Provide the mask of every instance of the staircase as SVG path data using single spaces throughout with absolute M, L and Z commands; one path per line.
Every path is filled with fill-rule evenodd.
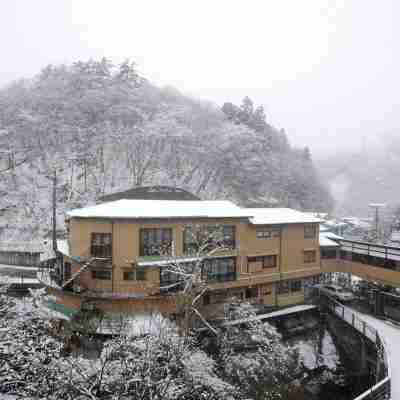
M 62 284 L 62 288 L 64 288 L 74 281 L 77 277 L 89 267 L 96 258 L 90 258 L 82 267 L 71 276 L 71 278 L 70 278 Z

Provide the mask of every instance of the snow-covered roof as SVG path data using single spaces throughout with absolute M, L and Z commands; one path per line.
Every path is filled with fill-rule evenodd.
M 134 219 L 147 218 L 186 218 L 184 217 L 211 218 L 248 217 L 252 215 L 248 209 L 243 209 L 228 201 L 184 201 L 162 200 L 129 200 L 123 199 L 119 200 L 74 210 L 67 212 L 68 217 L 91 218 L 130 218 Z
M 0 252 L 17 252 L 36 253 L 40 253 L 44 252 L 45 243 L 38 241 L 0 241 Z
M 254 225 L 286 224 L 307 223 L 319 223 L 323 221 L 307 213 L 301 212 L 293 209 L 287 208 L 248 208 L 245 212 L 251 213 L 252 217 L 250 218 L 250 222 Z
M 320 234 L 319 239 L 319 240 L 320 247 L 339 247 L 340 245 L 334 241 L 330 239 L 324 235 Z
M 345 239 L 343 237 L 336 234 L 332 232 L 322 232 L 322 236 L 323 236 L 330 239 L 337 240 L 341 240 Z
M 326 220 L 329 214 L 325 212 L 305 212 L 305 214 L 318 218 L 320 218 Z
M 68 240 L 57 240 L 57 250 L 64 255 L 69 256 L 70 256 L 69 245 Z

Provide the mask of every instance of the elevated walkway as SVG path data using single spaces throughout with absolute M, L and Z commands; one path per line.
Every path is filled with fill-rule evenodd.
M 346 272 L 366 280 L 377 281 L 383 284 L 400 287 L 400 247 L 387 246 L 364 242 L 341 239 L 335 241 L 340 246 L 335 258 L 323 258 L 321 263 L 323 272 Z

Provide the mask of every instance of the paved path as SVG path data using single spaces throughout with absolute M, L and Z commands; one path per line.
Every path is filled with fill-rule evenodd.
M 400 327 L 388 321 L 384 321 L 362 313 L 353 309 L 356 314 L 368 324 L 375 328 L 386 343 L 385 344 L 389 357 L 389 364 L 391 371 L 391 385 L 392 399 L 395 400 L 400 399 Z

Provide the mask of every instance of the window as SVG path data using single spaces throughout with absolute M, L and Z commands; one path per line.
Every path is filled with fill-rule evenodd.
M 289 281 L 282 281 L 284 282 L 279 282 L 277 287 L 277 291 L 278 295 L 287 294 L 289 293 Z
M 172 238 L 172 228 L 144 228 L 140 230 L 140 256 L 154 256 L 169 255 L 171 254 Z
M 315 263 L 316 261 L 316 251 L 314 250 L 306 250 L 308 251 L 304 251 L 304 263 Z
M 263 268 L 275 268 L 277 265 L 277 257 L 278 256 L 274 255 L 263 256 Z
M 202 268 L 202 273 L 204 278 L 208 281 L 213 281 L 217 282 L 226 281 L 230 281 L 235 280 L 236 276 L 235 271 L 235 258 L 214 258 L 204 260 Z
M 146 271 L 143 269 L 137 269 L 133 271 L 127 271 L 123 273 L 123 279 L 125 280 L 129 280 L 142 281 L 146 280 Z
M 68 281 L 71 277 L 71 263 L 67 262 L 65 262 L 64 265 L 64 281 Z
M 290 282 L 291 292 L 298 292 L 302 290 L 302 281 L 300 280 L 294 280 Z
M 92 270 L 92 279 L 105 280 L 110 280 L 111 278 L 111 271 L 103 270 Z
M 160 267 L 160 288 L 164 291 L 176 291 L 183 290 L 185 280 L 185 276 L 179 273 L 175 273 L 174 270 L 168 270 L 168 267 L 164 268 Z M 194 273 L 197 267 L 197 261 L 193 262 L 185 262 L 179 263 L 180 269 L 181 267 L 184 273 L 190 274 Z
M 227 225 L 203 225 L 199 226 L 185 226 L 183 234 L 183 249 L 185 254 L 195 254 L 202 248 L 207 245 L 204 251 L 210 251 L 215 248 L 220 247 L 234 249 L 235 247 L 235 226 Z
M 317 235 L 317 225 L 305 225 L 304 228 L 304 238 L 307 239 L 315 239 Z
M 246 299 L 250 298 L 254 298 L 258 297 L 258 289 L 257 287 L 254 287 L 250 288 L 246 288 L 245 293 L 245 297 Z
M 261 262 L 264 269 L 265 268 L 276 268 L 277 264 L 277 256 L 275 255 L 268 255 L 266 256 L 248 257 L 248 263 L 257 262 Z
M 262 239 L 279 238 L 280 236 L 280 229 L 275 227 L 261 227 L 256 229 L 256 236 L 258 239 Z
M 112 237 L 111 233 L 91 233 L 91 256 L 97 258 L 112 258 Z
M 324 259 L 336 259 L 337 257 L 337 250 L 334 248 L 321 248 L 321 258 Z

